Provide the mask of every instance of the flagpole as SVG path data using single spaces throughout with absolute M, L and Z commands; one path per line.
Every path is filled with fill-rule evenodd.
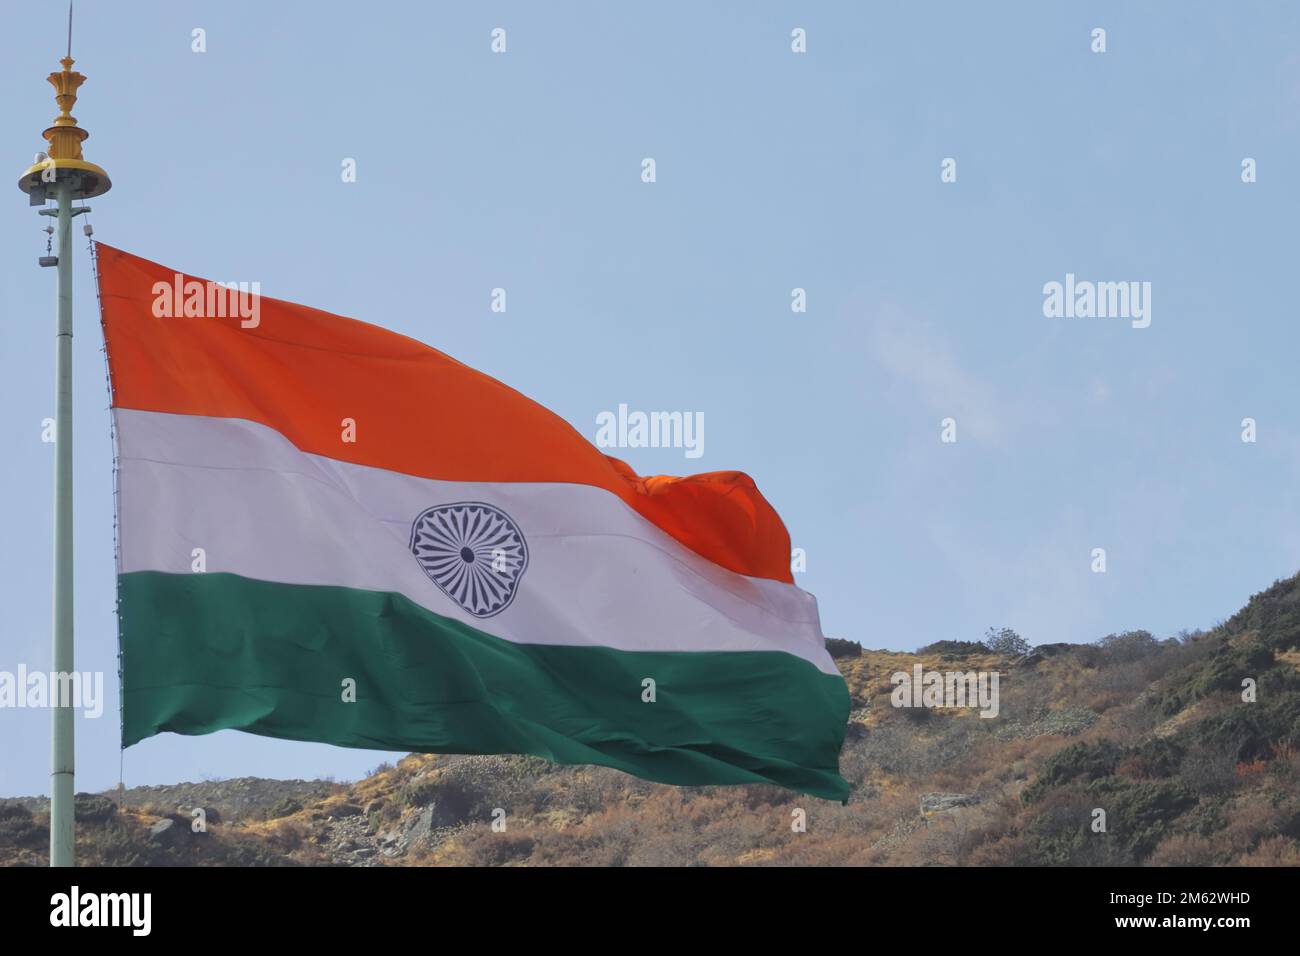
M 40 214 L 56 218 L 57 257 L 42 257 L 41 266 L 57 265 L 55 451 L 53 567 L 52 671 L 57 675 L 74 674 L 73 610 L 72 413 L 72 219 L 90 208 L 83 206 L 73 209 L 73 200 L 93 198 L 107 192 L 112 184 L 103 169 L 83 159 L 81 144 L 89 135 L 70 113 L 85 76 L 72 70 L 69 27 L 69 52 L 60 62 L 63 70 L 49 74 L 48 80 L 55 88 L 60 114 L 43 134 L 49 146 L 20 177 L 19 188 L 28 194 L 30 205 L 43 206 L 51 199 L 57 204 L 54 209 L 41 208 Z M 74 713 L 68 680 L 56 681 L 57 692 L 52 690 L 50 841 L 50 866 L 75 866 L 74 799 Z
M 72 364 L 71 211 L 72 187 L 68 181 L 56 182 L 58 267 L 57 294 L 55 448 L 53 600 L 53 673 L 61 675 L 74 673 L 73 614 L 72 419 Z M 50 866 L 75 866 L 74 805 L 74 715 L 70 700 L 52 700 L 51 793 L 50 816 Z

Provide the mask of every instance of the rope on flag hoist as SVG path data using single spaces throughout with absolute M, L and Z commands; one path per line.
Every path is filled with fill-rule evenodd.
M 106 335 L 100 349 L 103 356 L 106 388 L 110 398 L 109 412 L 110 442 L 113 452 L 112 482 L 113 516 L 113 546 L 116 570 L 120 569 L 120 545 L 118 517 L 119 492 L 117 442 L 115 426 L 111 412 L 111 399 L 112 391 Z M 102 330 L 102 302 L 97 244 L 93 237 L 93 229 L 87 217 L 83 230 L 87 238 L 88 254 Z M 125 749 L 121 743 L 124 717 L 122 695 L 119 690 L 119 771 L 118 798 L 119 811 L 123 808 L 125 788 L 124 781 L 124 761 Z M 119 626 L 118 637 L 117 670 L 120 690 L 122 686 L 122 653 Z M 114 614 L 116 618 L 120 613 L 120 594 L 115 583 Z

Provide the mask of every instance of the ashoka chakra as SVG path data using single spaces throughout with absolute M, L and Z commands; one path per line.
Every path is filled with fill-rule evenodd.
M 518 527 L 508 515 L 494 506 L 477 502 L 462 502 L 428 508 L 416 518 L 412 526 L 410 549 L 429 578 L 450 598 L 466 611 L 478 618 L 490 617 L 504 610 L 513 600 L 528 561 L 527 544 Z

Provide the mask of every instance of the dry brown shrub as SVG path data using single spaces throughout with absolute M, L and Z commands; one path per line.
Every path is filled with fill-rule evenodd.
M 1224 862 L 1223 851 L 1212 838 L 1191 834 L 1175 834 L 1163 840 L 1145 861 L 1147 866 L 1212 866 Z
M 1022 836 L 1017 833 L 1010 833 L 1000 838 L 978 846 L 971 853 L 967 862 L 971 867 L 1006 866 L 1031 866 L 1034 862 L 1031 854 Z
M 1235 769 L 1236 777 L 1245 784 L 1249 784 L 1263 777 L 1269 770 L 1268 762 L 1262 759 L 1258 759 L 1251 761 L 1238 763 Z
M 1238 796 L 1225 810 L 1224 815 L 1228 822 L 1220 834 L 1225 849 L 1229 854 L 1253 847 L 1262 840 L 1279 833 L 1296 811 L 1294 800 L 1276 806 L 1263 793 Z
M 290 852 L 300 849 L 306 842 L 310 834 L 309 828 L 301 822 L 290 820 L 283 820 L 276 824 L 270 829 L 269 836 L 271 843 L 283 851 Z
M 1232 860 L 1232 864 L 1246 866 L 1300 866 L 1300 845 L 1295 840 L 1282 836 L 1274 836 L 1261 841 L 1255 849 L 1242 854 Z

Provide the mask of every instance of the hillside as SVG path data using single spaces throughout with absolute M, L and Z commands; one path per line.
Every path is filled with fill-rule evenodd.
M 1161 641 L 1142 631 L 1113 635 L 1090 645 L 1048 645 L 1023 656 L 1003 657 L 978 644 L 946 642 L 914 654 L 873 649 L 839 659 L 854 706 L 840 765 L 854 792 L 844 807 L 767 786 L 680 788 L 651 784 L 599 767 L 556 767 L 535 758 L 412 755 L 355 783 L 239 780 L 143 788 L 79 799 L 78 852 L 82 864 L 315 865 L 743 865 L 750 864 L 837 865 L 1300 865 L 1300 574 L 1253 597 L 1244 609 L 1214 630 Z M 890 676 L 920 663 L 926 670 L 1000 672 L 1000 715 L 984 720 L 975 711 L 894 708 Z M 0 863 L 40 865 L 46 853 L 44 805 L 39 801 L 0 801 Z M 193 833 L 193 807 L 206 808 L 207 832 Z M 1242 701 L 1245 678 L 1256 681 L 1255 701 Z M 796 809 L 806 811 L 806 832 L 795 832 Z M 1105 811 L 1105 833 L 1092 830 L 1098 809 Z M 504 832 L 491 825 L 504 811 Z

